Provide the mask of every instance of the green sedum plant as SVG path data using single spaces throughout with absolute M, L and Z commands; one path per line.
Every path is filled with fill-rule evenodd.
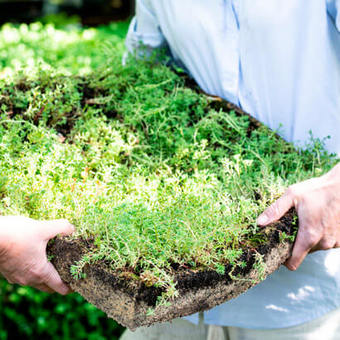
M 1 171 L 0 190 L 1 197 L 0 214 L 23 214 L 38 219 L 67 218 L 78 228 L 75 236 L 93 240 L 96 247 L 72 268 L 72 274 L 80 279 L 85 264 L 105 261 L 114 271 L 131 271 L 133 279 L 140 280 L 148 286 L 153 285 L 164 288 L 162 302 L 177 295 L 172 264 L 179 264 L 198 270 L 214 269 L 223 274 L 224 265 L 240 265 L 244 247 L 252 247 L 266 240 L 257 240 L 255 221 L 260 212 L 281 195 L 288 185 L 325 172 L 337 161 L 325 152 L 320 141 L 314 141 L 305 151 L 296 149 L 265 127 L 254 128 L 249 117 L 214 109 L 210 98 L 185 86 L 182 78 L 165 66 L 145 61 L 130 60 L 124 67 L 121 62 L 121 54 L 113 51 L 107 57 L 107 63 L 96 72 L 85 77 L 50 76 L 49 72 L 41 72 L 30 80 L 21 79 L 16 83 L 1 83 L 0 166 Z M 256 263 L 262 271 L 260 257 Z
M 245 248 L 254 247 L 267 241 L 257 236 L 256 216 L 281 195 L 288 185 L 323 173 L 335 165 L 336 159 L 324 151 L 322 141 L 312 140 L 305 150 L 298 150 L 264 126 L 256 127 L 249 117 L 227 110 L 218 109 L 212 98 L 186 86 L 183 77 L 164 65 L 153 61 L 128 59 L 126 66 L 122 65 L 123 44 L 121 36 L 124 26 L 111 26 L 97 29 L 83 30 L 76 26 L 63 29 L 50 25 L 35 24 L 28 26 L 4 26 L 0 34 L 0 49 L 8 52 L 0 58 L 4 79 L 0 84 L 0 214 L 19 214 L 38 219 L 68 218 L 77 228 L 74 238 L 87 238 L 96 246 L 71 268 L 73 276 L 81 279 L 86 263 L 106 262 L 117 274 L 130 272 L 130 279 L 163 288 L 163 296 L 158 303 L 165 303 L 177 294 L 173 266 L 184 266 L 193 270 L 214 270 L 223 275 L 226 265 L 245 267 L 242 256 Z M 259 253 L 255 262 L 261 278 L 263 272 L 262 259 Z M 56 43 L 56 51 L 50 48 L 50 38 Z M 18 74 L 16 64 L 23 68 Z

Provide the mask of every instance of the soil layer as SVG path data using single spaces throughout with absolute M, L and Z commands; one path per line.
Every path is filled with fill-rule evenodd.
M 48 254 L 52 256 L 52 262 L 63 280 L 70 285 L 72 289 L 80 294 L 87 300 L 103 311 L 110 317 L 132 330 L 142 326 L 149 326 L 155 323 L 169 321 L 173 319 L 209 309 L 235 297 L 249 289 L 277 269 L 290 256 L 292 242 L 282 237 L 284 235 L 293 235 L 297 227 L 296 214 L 292 209 L 279 221 L 261 230 L 258 235 L 264 237 L 267 241 L 254 248 L 249 247 L 244 249 L 242 260 L 248 264 L 244 268 L 227 265 L 224 276 L 213 270 L 200 271 L 173 264 L 172 268 L 178 292 L 178 296 L 172 300 L 170 305 L 156 305 L 157 297 L 161 295 L 163 289 L 152 286 L 148 287 L 132 273 L 130 269 L 123 269 L 114 272 L 106 262 L 101 262 L 84 266 L 85 278 L 75 280 L 70 273 L 70 268 L 94 247 L 91 240 L 57 238 L 48 245 Z M 264 272 L 259 278 L 259 272 L 253 267 L 256 260 L 256 255 L 263 255 L 264 267 Z M 151 307 L 153 312 L 149 313 Z

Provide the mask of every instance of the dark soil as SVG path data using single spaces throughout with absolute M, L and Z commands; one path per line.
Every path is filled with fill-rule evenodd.
M 52 261 L 64 281 L 88 300 L 123 325 L 133 329 L 158 322 L 168 321 L 178 317 L 209 309 L 239 295 L 259 282 L 257 274 L 253 268 L 256 253 L 263 255 L 266 266 L 265 277 L 273 272 L 289 257 L 292 244 L 289 240 L 282 240 L 283 233 L 289 236 L 295 234 L 297 227 L 295 210 L 291 210 L 279 221 L 262 229 L 257 235 L 257 239 L 266 239 L 254 248 L 249 245 L 244 248 L 242 259 L 248 264 L 243 268 L 226 265 L 224 276 L 213 270 L 198 271 L 179 264 L 173 264 L 171 270 L 174 275 L 179 295 L 169 306 L 156 306 L 157 298 L 162 292 L 161 288 L 146 286 L 130 268 L 124 268 L 115 271 L 111 270 L 107 263 L 101 262 L 85 266 L 84 270 L 86 277 L 82 279 L 76 280 L 70 275 L 70 267 L 78 261 L 94 247 L 93 241 L 81 239 L 74 240 L 56 239 L 48 245 L 48 254 L 53 256 Z M 155 308 L 153 315 L 148 314 L 149 308 Z

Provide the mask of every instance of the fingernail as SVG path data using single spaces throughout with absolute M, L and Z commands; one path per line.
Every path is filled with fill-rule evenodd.
M 70 293 L 71 291 L 69 287 L 68 286 L 64 286 L 62 289 L 62 295 L 66 295 Z
M 295 271 L 297 269 L 296 266 L 290 264 L 286 264 L 286 267 L 291 271 Z
M 257 224 L 261 225 L 265 225 L 268 221 L 268 217 L 265 215 L 260 215 L 257 220 Z

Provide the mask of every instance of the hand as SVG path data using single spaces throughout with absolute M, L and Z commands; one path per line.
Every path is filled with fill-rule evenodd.
M 267 225 L 281 218 L 290 208 L 295 207 L 297 211 L 299 219 L 299 228 L 291 256 L 285 264 L 288 269 L 292 270 L 296 270 L 309 252 L 317 250 L 325 250 L 333 248 L 340 247 L 340 163 L 329 172 L 321 177 L 312 179 L 290 186 L 282 196 L 260 215 L 257 221 L 259 225 Z
M 0 271 L 10 284 L 16 283 L 22 285 L 28 285 L 49 293 L 57 292 L 64 295 L 70 293 L 70 288 L 64 284 L 52 264 L 47 260 L 46 251 L 46 247 L 49 240 L 59 234 L 67 236 L 74 231 L 74 228 L 67 220 L 39 221 L 24 217 L 10 216 L 4 216 L 0 218 Z

